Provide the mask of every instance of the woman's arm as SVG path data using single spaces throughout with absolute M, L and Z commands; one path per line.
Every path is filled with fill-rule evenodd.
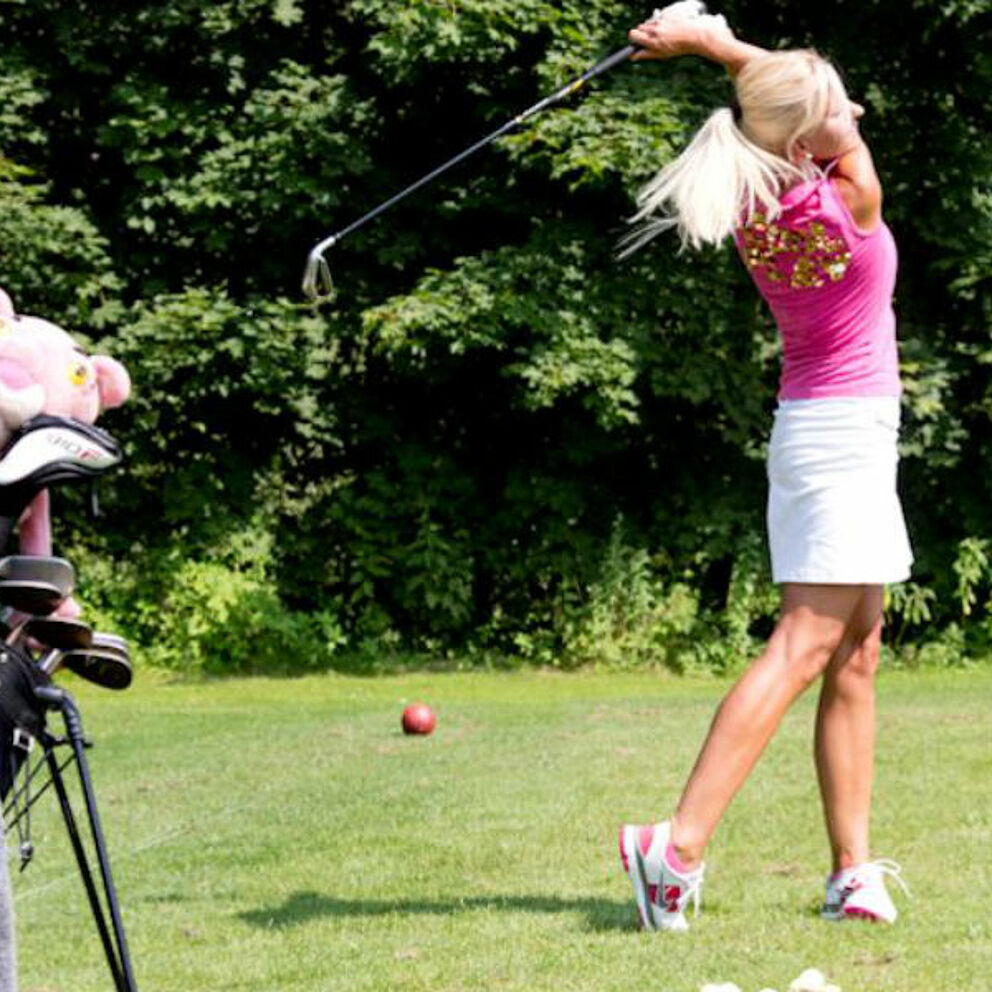
M 881 184 L 876 172 L 870 152 L 864 141 L 859 137 L 856 145 L 838 158 L 830 176 L 832 182 L 847 206 L 857 226 L 866 231 L 874 229 L 881 220 L 882 194 Z
M 645 22 L 629 32 L 629 40 L 642 49 L 632 56 L 632 60 L 664 59 L 685 55 L 698 55 L 725 67 L 731 76 L 735 76 L 746 63 L 765 54 L 765 50 L 738 40 L 721 17 L 705 16 L 695 18 L 665 17 Z
M 629 40 L 640 48 L 631 60 L 667 59 L 685 55 L 697 55 L 724 66 L 733 78 L 749 62 L 767 54 L 765 49 L 738 40 L 721 17 L 707 16 L 695 17 L 663 16 L 644 22 L 629 32 Z M 858 227 L 867 230 L 873 229 L 881 219 L 882 190 L 869 150 L 858 135 L 853 145 L 840 153 L 831 174 L 831 180 L 850 211 Z

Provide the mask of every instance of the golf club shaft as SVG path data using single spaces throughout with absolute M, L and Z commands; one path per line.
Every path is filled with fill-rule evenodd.
M 377 206 L 341 230 L 333 234 L 315 246 L 310 257 L 318 255 L 431 181 L 538 113 L 559 102 L 580 89 L 589 81 L 628 59 L 637 50 L 636 46 L 628 45 L 610 55 L 594 65 L 577 78 L 516 116 L 499 128 Z
M 49 677 L 58 669 L 61 663 L 63 655 L 63 651 L 56 649 L 51 649 L 38 663 L 38 668 Z

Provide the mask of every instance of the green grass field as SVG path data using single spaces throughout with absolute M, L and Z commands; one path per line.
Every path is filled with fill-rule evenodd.
M 955 674 L 889 674 L 882 678 L 874 853 L 901 861 L 915 898 L 896 897 L 903 914 L 896 927 L 822 923 L 816 913 L 827 863 L 810 750 L 813 698 L 800 701 L 722 824 L 712 846 L 702 914 L 689 935 L 640 934 L 615 848 L 619 823 L 657 818 L 673 805 L 725 683 L 651 675 L 429 674 L 371 679 L 339 677 L 138 686 L 119 696 L 73 682 L 95 748 L 89 753 L 142 992 L 372 990 L 630 990 L 697 992 L 704 982 L 734 981 L 746 992 L 770 987 L 783 992 L 804 967 L 817 967 L 846 992 L 992 990 L 992 672 Z M 45 796 L 34 816 L 35 863 L 14 879 L 23 991 L 85 992 L 112 988 L 54 801 Z M 440 724 L 431 738 L 405 738 L 398 727 L 403 704 L 421 697 L 435 706 Z

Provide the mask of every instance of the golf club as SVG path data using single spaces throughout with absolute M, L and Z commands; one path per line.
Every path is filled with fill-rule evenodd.
M 66 668 L 82 678 L 108 689 L 119 690 L 125 689 L 132 683 L 133 671 L 126 640 L 116 635 L 94 631 L 90 644 L 86 647 L 67 651 L 62 654 L 58 666 Z
M 560 102 L 583 87 L 586 83 L 630 58 L 637 50 L 637 46 L 627 45 L 598 62 L 575 79 L 516 116 L 502 126 L 377 206 L 344 228 L 321 241 L 311 251 L 307 261 L 302 284 L 303 292 L 313 300 L 331 295 L 333 286 L 325 252 L 341 240 L 434 179 L 542 111 Z
M 124 639 L 113 635 L 94 632 L 89 645 L 84 647 L 73 647 L 68 649 L 52 648 L 36 662 L 38 668 L 49 678 L 64 668 L 97 685 L 116 690 L 126 689 L 133 679 L 133 669 L 129 651 Z
M 66 651 L 86 649 L 90 647 L 93 637 L 92 629 L 84 622 L 74 619 L 54 617 L 30 617 L 17 630 L 20 641 L 31 639 L 46 648 Z
M 63 558 L 51 557 L 11 555 L 0 558 L 0 603 L 26 614 L 43 615 L 54 611 L 62 601 L 72 594 L 75 583 L 75 573 L 71 564 Z

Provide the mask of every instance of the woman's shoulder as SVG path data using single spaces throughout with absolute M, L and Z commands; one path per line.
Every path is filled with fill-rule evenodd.
M 779 192 L 775 204 L 755 202 L 748 208 L 742 210 L 735 228 L 735 235 L 739 237 L 740 233 L 756 225 L 764 226 L 770 223 L 778 223 L 786 227 L 801 223 L 822 210 L 823 192 L 823 185 L 827 180 L 826 175 L 820 175 L 813 178 L 802 180 Z
M 782 223 L 788 226 L 801 226 L 816 222 L 838 228 L 846 234 L 861 237 L 872 235 L 881 225 L 881 189 L 872 180 L 873 172 L 856 177 L 842 168 L 840 159 L 825 164 L 817 177 L 799 182 L 781 195 L 780 202 Z
M 882 188 L 869 149 L 862 140 L 857 146 L 834 161 L 830 176 L 832 188 L 846 209 L 857 231 L 862 234 L 871 233 L 881 225 Z
M 829 175 L 826 171 L 815 177 L 799 181 L 781 193 L 779 199 L 780 206 L 783 213 L 800 211 L 806 209 L 816 209 L 818 201 L 821 199 L 824 185 L 829 182 Z

